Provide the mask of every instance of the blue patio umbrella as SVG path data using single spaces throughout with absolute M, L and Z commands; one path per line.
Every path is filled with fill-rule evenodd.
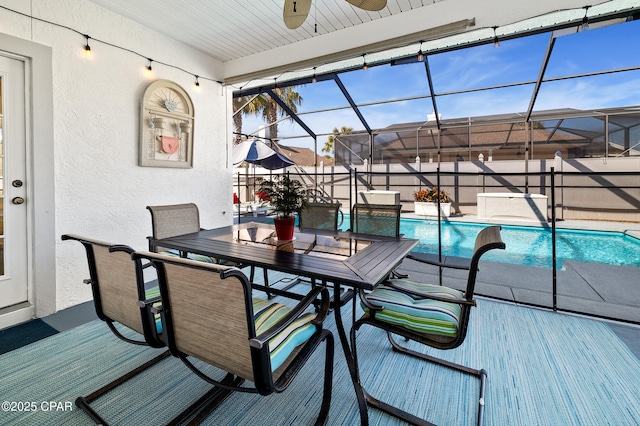
M 249 140 L 242 142 L 234 147 L 233 152 L 233 165 L 236 166 L 244 162 L 251 163 L 269 170 L 281 169 L 296 164 L 284 155 L 278 152 L 259 139 Z

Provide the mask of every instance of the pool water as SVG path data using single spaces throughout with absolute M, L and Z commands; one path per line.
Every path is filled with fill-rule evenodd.
M 563 261 L 568 260 L 640 267 L 640 239 L 618 232 L 556 229 L 556 250 L 557 268 L 561 270 Z M 552 268 L 552 247 L 551 228 L 503 225 L 501 234 L 507 249 L 490 251 L 482 259 L 514 264 Z M 490 225 L 486 224 L 455 222 L 442 222 L 442 255 L 471 258 L 476 237 L 480 230 Z M 399 230 L 405 237 L 419 239 L 420 243 L 414 250 L 420 252 L 438 254 L 438 224 L 436 220 L 411 219 L 402 218 Z M 340 228 L 346 230 L 349 226 L 349 216 L 345 214 L 343 223 Z
M 640 267 L 640 240 L 619 232 L 571 230 L 565 229 L 556 229 L 556 248 L 557 268 L 561 268 L 563 261 L 568 260 Z M 551 228 L 544 228 L 502 225 L 502 238 L 506 245 L 506 250 L 491 251 L 484 255 L 482 259 L 516 264 L 552 268 L 552 235 Z M 476 236 L 480 230 L 490 225 L 482 224 L 453 222 L 442 222 L 442 255 L 471 258 Z M 414 251 L 438 254 L 438 221 L 426 220 L 401 219 L 400 231 L 405 237 L 419 239 L 420 243 Z

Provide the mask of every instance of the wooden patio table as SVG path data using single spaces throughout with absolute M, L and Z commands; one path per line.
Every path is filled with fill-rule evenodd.
M 392 271 L 418 243 L 417 239 L 397 238 L 344 232 L 304 229 L 297 230 L 293 241 L 277 241 L 274 226 L 269 224 L 250 222 L 231 226 L 201 231 L 194 233 L 164 239 L 152 240 L 152 244 L 159 246 L 231 261 L 247 266 L 251 265 L 333 283 L 335 295 L 341 294 L 341 286 L 357 289 L 371 290 L 374 286 L 387 278 Z M 341 314 L 340 303 L 336 303 L 335 315 L 337 329 L 357 397 L 362 426 L 368 424 L 367 406 L 355 367 L 353 352 L 346 334 Z M 254 285 L 258 289 L 285 296 L 298 297 L 294 294 L 265 286 Z M 355 321 L 356 300 L 354 296 L 352 316 Z

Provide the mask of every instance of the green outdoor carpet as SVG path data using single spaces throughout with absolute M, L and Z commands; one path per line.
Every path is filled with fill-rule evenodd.
M 474 311 L 467 340 L 459 349 L 444 352 L 430 349 L 426 352 L 488 371 L 485 424 L 499 426 L 564 425 L 640 425 L 640 362 L 605 323 L 597 321 L 490 301 L 480 300 Z M 4 401 L 34 401 L 39 409 L 31 412 L 0 412 L 0 425 L 92 425 L 85 413 L 73 405 L 65 410 L 79 395 L 86 395 L 126 371 L 158 354 L 159 350 L 133 346 L 117 340 L 101 321 L 95 321 L 0 356 L 0 392 Z M 366 326 L 357 335 L 362 378 L 374 396 L 384 397 L 389 401 L 441 425 L 467 425 L 476 423 L 478 379 L 391 352 L 383 332 Z M 174 358 L 169 358 L 126 385 L 121 386 L 93 404 L 111 424 L 133 425 L 160 424 L 169 420 L 201 393 L 208 386 Z M 286 392 L 265 397 L 249 394 L 234 394 L 202 424 L 211 425 L 299 425 L 312 424 L 318 412 L 321 394 L 323 351 L 319 349 Z M 336 355 L 333 396 L 329 420 L 330 425 L 359 425 L 355 397 L 342 352 L 336 336 Z M 395 425 L 403 423 L 370 408 L 370 425 Z M 41 402 L 59 402 L 60 411 L 42 411 Z M 326 326 L 335 330 L 333 314 L 327 319 Z M 207 368 L 214 375 L 222 376 L 213 368 Z

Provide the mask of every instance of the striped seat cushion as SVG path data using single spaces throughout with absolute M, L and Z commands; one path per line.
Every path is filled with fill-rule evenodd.
M 282 364 L 297 347 L 307 341 L 316 332 L 316 326 L 310 323 L 310 320 L 314 318 L 314 314 L 308 312 L 301 315 L 288 326 L 269 341 L 269 346 L 272 371 L 274 371 Z M 290 308 L 284 305 L 262 299 L 257 298 L 253 300 L 254 317 L 256 329 L 256 334 L 259 335 L 275 324 L 290 312 Z
M 191 260 L 204 262 L 209 263 L 218 263 L 217 259 L 216 259 L 206 256 L 193 253 L 187 253 L 187 258 Z M 162 251 L 161 253 L 167 255 L 171 256 L 180 257 L 180 254 L 178 250 L 171 249 L 171 250 Z
M 159 286 L 155 286 L 149 288 L 145 290 L 145 296 L 147 300 L 160 296 Z M 157 332 L 160 334 L 162 333 L 162 326 L 161 317 L 159 314 L 155 314 L 155 323 Z M 156 306 L 161 305 L 161 301 L 159 301 L 153 305 Z
M 365 297 L 371 305 L 383 307 L 384 309 L 375 313 L 376 319 L 403 327 L 421 333 L 438 335 L 448 337 L 455 337 L 458 333 L 461 308 L 459 304 L 438 301 L 415 295 L 412 291 L 444 297 L 463 298 L 463 292 L 442 286 L 414 282 L 404 279 L 389 280 L 399 289 L 383 285 L 378 286 Z M 363 305 L 363 309 L 368 314 L 370 310 Z

